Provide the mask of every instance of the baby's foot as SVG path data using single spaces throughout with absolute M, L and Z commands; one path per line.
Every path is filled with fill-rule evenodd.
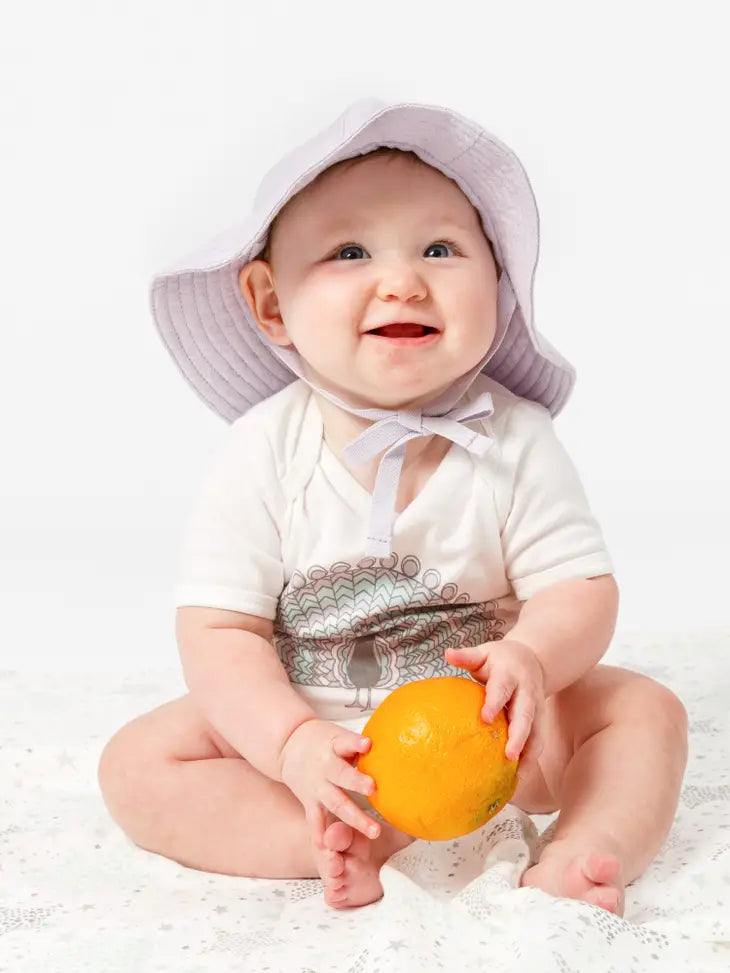
M 600 852 L 580 852 L 575 849 L 560 849 L 548 846 L 540 860 L 536 865 L 526 870 L 521 881 L 521 886 L 536 887 L 555 896 L 580 899 L 621 916 L 624 908 L 624 886 L 619 859 L 612 854 Z
M 328 823 L 324 835 L 324 849 L 314 848 L 315 858 L 324 886 L 325 904 L 338 909 L 361 906 L 372 903 L 382 897 L 383 891 L 379 876 L 382 865 L 397 851 L 411 843 L 412 838 L 385 824 L 381 824 L 381 833 L 376 839 L 370 839 L 350 826 L 328 814 Z

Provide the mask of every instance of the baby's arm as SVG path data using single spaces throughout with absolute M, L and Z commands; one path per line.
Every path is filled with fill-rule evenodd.
M 618 588 L 612 573 L 596 577 L 564 580 L 551 585 L 531 596 L 522 607 L 515 625 L 504 638 L 522 643 L 534 651 L 543 668 L 545 697 L 549 696 L 570 685 L 596 665 L 607 650 L 615 628 L 618 609 Z
M 537 403 L 519 399 L 508 412 L 507 425 L 503 437 L 503 455 L 510 486 L 503 494 L 501 537 L 506 575 L 518 599 L 523 602 L 517 623 L 504 637 L 532 648 L 544 671 L 544 693 L 548 697 L 577 681 L 598 663 L 610 644 L 617 617 L 618 590 L 600 525 L 593 513 L 575 464 L 557 435 L 549 411 Z
M 355 732 L 321 719 L 293 688 L 271 642 L 273 624 L 267 618 L 226 610 L 187 606 L 178 608 L 176 629 L 184 676 L 190 692 L 206 719 L 254 768 L 271 779 L 285 784 L 302 804 L 316 840 L 321 844 L 327 809 L 372 839 L 379 833 L 379 825 L 345 793 L 343 788 L 370 795 L 374 782 L 351 765 L 354 757 L 368 750 L 370 743 Z
M 259 771 L 271 779 L 281 781 L 280 754 L 286 742 L 298 726 L 318 716 L 292 686 L 272 644 L 273 624 L 270 619 L 228 610 L 190 606 L 176 609 L 176 635 L 185 680 L 191 695 L 210 724 Z
M 506 752 L 509 759 L 521 759 L 523 768 L 537 761 L 544 745 L 544 700 L 575 682 L 596 665 L 607 649 L 614 630 L 618 603 L 618 588 L 612 574 L 583 578 L 567 579 L 553 584 L 533 594 L 524 604 L 517 622 L 504 638 L 470 648 L 446 649 L 446 660 L 469 671 L 474 678 L 486 685 L 485 703 L 482 712 L 485 722 L 491 722 L 498 711 L 508 705 L 510 727 Z

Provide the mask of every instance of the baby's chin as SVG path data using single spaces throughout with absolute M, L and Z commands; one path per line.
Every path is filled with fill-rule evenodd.
M 392 411 L 421 408 L 441 395 L 456 382 L 456 378 L 445 384 L 441 384 L 424 390 L 420 389 L 417 394 L 408 395 L 406 391 L 382 388 L 347 389 L 333 381 L 314 373 L 311 368 L 305 367 L 305 376 L 310 384 L 335 396 L 354 409 L 363 409 L 374 408 Z
M 379 396 L 376 403 L 374 399 L 373 405 L 380 408 L 392 411 L 403 411 L 411 409 L 420 409 L 424 408 L 431 402 L 444 393 L 446 387 L 440 386 L 414 398 L 394 397 L 385 397 Z
M 408 397 L 397 393 L 387 394 L 381 391 L 374 391 L 371 395 L 366 392 L 358 393 L 349 390 L 325 388 L 354 409 L 364 409 L 375 408 L 390 411 L 399 411 L 422 408 L 442 394 L 448 386 L 440 386 L 414 397 Z

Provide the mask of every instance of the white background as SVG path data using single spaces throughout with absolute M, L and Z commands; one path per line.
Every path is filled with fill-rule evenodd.
M 0 666 L 7 668 L 115 669 L 177 665 L 172 597 L 177 549 L 186 515 L 209 462 L 225 436 L 226 423 L 204 405 L 177 370 L 154 329 L 147 297 L 150 277 L 241 218 L 262 175 L 291 145 L 328 124 L 350 101 L 367 96 L 443 104 L 476 119 L 514 150 L 527 170 L 540 210 L 541 248 L 534 291 L 537 326 L 578 369 L 576 391 L 555 425 L 578 467 L 614 559 L 621 592 L 619 630 L 696 631 L 729 626 L 727 553 L 730 540 L 727 405 L 730 239 L 727 13 L 726 3 L 399 3 L 370 0 L 366 3 L 110 2 L 16 3 L 6 11 L 0 43 L 0 258 L 0 405 L 3 471 L 0 481 Z

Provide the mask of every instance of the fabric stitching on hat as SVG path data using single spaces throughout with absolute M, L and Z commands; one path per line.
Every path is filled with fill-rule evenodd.
M 232 408 L 240 413 L 242 400 L 250 407 L 247 397 L 244 393 L 240 393 L 227 374 L 227 370 L 236 375 L 235 368 L 218 349 L 206 324 L 206 314 L 216 325 L 216 318 L 204 288 L 199 286 L 201 276 L 206 272 L 194 271 L 190 274 L 191 282 L 192 301 L 191 312 L 194 308 L 197 318 L 198 335 L 191 331 L 192 336 L 201 355 L 219 381 L 211 385 L 221 395 L 228 400 Z
M 507 335 L 494 356 L 487 364 L 496 378 L 498 373 L 511 366 L 518 361 L 524 350 L 524 345 L 519 343 L 519 324 L 515 324 L 511 334 Z M 499 382 L 503 381 L 500 377 Z M 505 340 L 509 337 L 509 341 Z
M 224 330 L 219 323 L 218 316 L 209 297 L 208 282 L 208 273 L 204 271 L 193 272 L 193 297 L 201 328 L 201 333 L 205 335 L 209 350 L 208 355 L 212 352 L 221 359 L 223 366 L 214 363 L 212 356 L 210 362 L 216 373 L 237 399 L 244 399 L 249 407 L 253 404 L 248 401 L 246 393 L 240 390 L 230 377 L 229 372 L 239 378 L 244 379 L 244 375 L 237 370 L 235 361 L 231 361 L 217 346 L 217 339 L 221 336 L 227 341 Z M 208 325 L 212 321 L 213 331 Z
M 532 399 L 538 398 L 549 389 L 552 374 L 554 371 L 547 359 L 542 358 L 537 373 L 533 382 L 529 389 Z
M 181 295 L 182 282 L 184 278 L 192 278 L 194 283 L 195 271 L 179 275 L 175 278 L 176 288 L 176 295 L 181 312 L 180 318 L 184 323 L 189 341 L 205 364 L 209 367 L 212 373 L 219 375 L 218 370 L 209 359 L 205 349 L 198 342 L 196 336 L 182 310 L 183 306 Z M 206 385 L 210 389 L 232 410 L 234 414 L 238 414 L 238 405 L 230 400 L 229 396 L 220 391 L 213 385 L 192 356 L 188 355 L 189 360 Z M 196 299 L 194 299 L 192 306 L 199 318 L 199 313 Z
M 500 369 L 500 382 L 504 383 L 515 371 L 519 367 L 525 356 L 525 353 L 530 350 L 530 342 L 527 333 L 527 329 L 523 321 L 520 316 L 515 327 L 514 337 L 509 347 L 509 352 L 505 357 L 504 361 L 499 364 L 502 366 L 508 365 L 506 372 Z
M 180 274 L 173 277 L 165 278 L 163 285 L 159 288 L 163 302 L 159 305 L 161 314 L 173 320 L 168 308 L 176 299 L 181 312 L 177 320 L 182 322 L 180 330 L 173 325 L 171 329 L 183 354 L 178 355 L 174 347 L 165 339 L 165 343 L 170 353 L 178 366 L 189 379 L 194 389 L 203 402 L 215 411 L 220 412 L 223 403 L 222 410 L 228 419 L 232 419 L 232 406 L 208 381 L 198 367 L 195 361 L 188 353 L 183 342 L 183 338 L 191 335 L 187 320 L 182 313 L 182 302 L 180 296 Z M 213 394 L 213 398 L 206 394 L 204 389 L 209 389 Z M 202 380 L 203 389 L 196 380 L 196 376 Z M 193 339 L 192 344 L 197 347 Z
M 152 301 L 153 309 L 156 313 L 154 319 L 164 347 L 178 368 L 180 368 L 198 396 L 206 405 L 218 411 L 220 407 L 209 400 L 197 386 L 190 373 L 197 371 L 189 358 L 178 354 L 177 348 L 183 349 L 180 334 L 173 324 L 167 305 L 170 299 L 169 291 L 172 278 L 166 278 L 153 287 L 152 294 Z
M 214 337 L 220 337 L 225 345 L 225 352 L 232 351 L 235 357 L 232 362 L 219 349 L 219 353 L 230 365 L 232 370 L 239 378 L 246 380 L 246 375 L 237 367 L 242 361 L 245 365 L 244 351 L 248 349 L 245 341 L 226 305 L 225 287 L 220 283 L 223 276 L 220 270 L 209 272 L 202 272 L 205 297 L 213 319 L 216 323 L 218 329 L 216 334 L 211 333 L 210 338 L 212 342 Z M 233 323 L 233 334 L 241 339 L 242 350 L 229 335 L 229 328 L 223 325 L 227 323 Z M 217 290 L 212 292 L 211 287 L 213 275 L 216 279 Z M 218 310 L 224 312 L 219 315 Z
M 469 145 L 460 151 L 459 153 L 448 160 L 448 165 L 453 165 L 454 162 L 473 149 L 485 134 L 483 130 L 479 130 L 476 136 L 472 140 Z

